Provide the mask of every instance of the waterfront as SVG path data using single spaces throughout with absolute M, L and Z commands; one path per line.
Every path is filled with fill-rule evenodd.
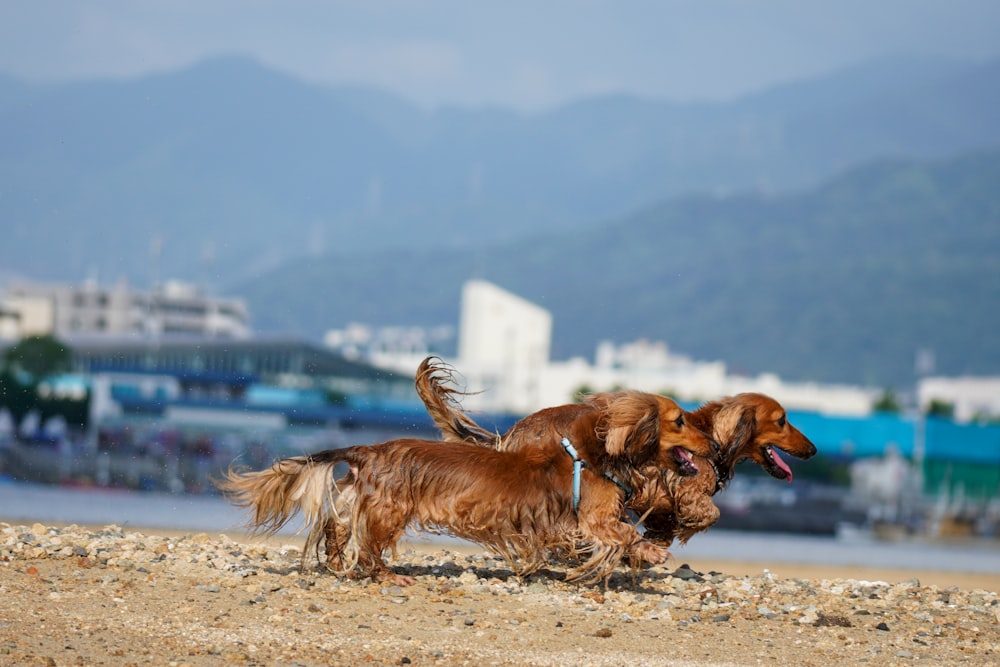
M 921 570 L 990 575 L 1000 575 L 1000 543 L 994 540 L 968 539 L 947 542 L 922 539 L 883 541 L 862 533 L 839 537 L 815 536 L 735 531 L 715 529 L 695 536 L 687 545 L 675 545 L 672 549 L 676 560 L 737 561 L 765 568 L 785 564 L 823 565 L 917 571 Z M 175 494 L 99 488 L 75 488 L 6 481 L 0 484 L 0 521 L 16 524 L 43 523 L 47 524 L 118 525 L 126 528 L 222 533 L 235 537 L 245 535 L 245 514 L 218 496 Z M 451 547 L 463 543 L 446 537 L 419 535 L 416 540 L 438 543 Z M 293 543 L 298 543 L 295 522 L 280 533 Z

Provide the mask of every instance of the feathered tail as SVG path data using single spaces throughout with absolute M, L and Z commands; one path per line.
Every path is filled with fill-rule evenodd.
M 435 424 L 440 429 L 444 440 L 461 442 L 496 449 L 501 437 L 481 427 L 465 413 L 461 409 L 454 397 L 465 394 L 454 387 L 446 386 L 445 382 L 453 382 L 454 370 L 437 357 L 428 357 L 421 362 L 416 374 L 415 385 L 417 393 Z
M 304 525 L 302 530 L 309 529 L 300 565 L 304 568 L 306 555 L 314 549 L 318 558 L 320 541 L 327 535 L 327 563 L 331 568 L 335 556 L 339 556 L 343 570 L 350 570 L 356 562 L 357 551 L 353 538 L 351 525 L 355 493 L 353 484 L 354 474 L 353 470 L 339 480 L 335 478 L 335 466 L 346 459 L 337 455 L 338 450 L 323 452 L 320 461 L 314 456 L 292 457 L 275 462 L 270 468 L 255 472 L 242 472 L 231 469 L 216 483 L 232 504 L 252 510 L 247 526 L 255 533 L 273 535 L 301 512 Z M 339 536 L 335 544 L 331 544 L 331 536 L 335 534 Z M 339 553 L 331 554 L 331 548 L 337 548 Z

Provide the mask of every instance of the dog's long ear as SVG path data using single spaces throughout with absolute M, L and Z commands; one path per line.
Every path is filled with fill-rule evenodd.
M 619 457 L 626 455 L 635 462 L 641 463 L 655 456 L 658 450 L 660 429 L 659 416 L 659 405 L 654 395 L 635 392 L 625 392 L 614 397 L 608 404 L 602 417 L 603 431 L 606 452 L 611 456 Z
M 720 409 L 713 421 L 713 437 L 722 446 L 721 459 L 732 466 L 748 451 L 756 432 L 756 413 L 754 407 L 730 403 Z

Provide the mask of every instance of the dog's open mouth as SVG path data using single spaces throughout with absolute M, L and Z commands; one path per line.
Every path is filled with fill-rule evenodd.
M 768 473 L 773 477 L 791 482 L 793 478 L 793 474 L 791 469 L 781 457 L 777 448 L 769 445 L 764 450 L 765 467 Z
M 671 453 L 674 459 L 678 464 L 679 468 L 678 471 L 681 475 L 690 476 L 696 475 L 698 471 L 698 466 L 694 463 L 691 452 L 679 446 L 671 448 Z

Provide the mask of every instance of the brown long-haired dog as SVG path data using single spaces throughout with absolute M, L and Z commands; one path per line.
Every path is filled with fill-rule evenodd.
M 774 398 L 758 393 L 743 393 L 706 403 L 692 412 L 692 420 L 699 428 L 712 435 L 720 445 L 717 464 L 721 474 L 721 484 L 725 485 L 732 477 L 737 464 L 747 459 L 753 460 L 773 477 L 791 482 L 793 477 L 791 469 L 781 457 L 779 451 L 800 459 L 809 459 L 817 453 L 816 446 L 788 421 L 785 409 Z
M 410 583 L 405 577 L 393 577 L 381 555 L 394 546 L 409 526 L 449 533 L 476 542 L 507 558 L 520 574 L 537 570 L 553 552 L 564 550 L 586 557 L 583 563 L 566 574 L 569 581 L 590 582 L 606 579 L 627 554 L 630 562 L 662 563 L 670 556 L 666 547 L 644 540 L 634 526 L 622 520 L 625 498 L 637 489 L 641 494 L 659 486 L 662 468 L 681 466 L 695 470 L 694 457 L 709 454 L 714 446 L 704 434 L 687 424 L 684 411 L 672 400 L 634 391 L 595 396 L 583 419 L 554 420 L 543 427 L 567 439 L 568 446 L 507 451 L 458 443 L 404 439 L 376 445 L 345 448 L 281 460 L 264 471 L 243 473 L 230 470 L 219 485 L 237 506 L 252 508 L 251 527 L 273 534 L 301 510 L 308 530 L 303 559 L 325 537 L 327 565 L 333 570 Z M 345 463 L 349 470 L 335 480 L 336 465 Z
M 719 511 L 710 498 L 732 478 L 736 464 L 748 458 L 758 463 L 773 476 L 791 481 L 792 471 L 778 454 L 778 450 L 799 458 L 808 458 L 816 454 L 816 448 L 804 435 L 788 423 L 784 408 L 775 400 L 762 394 L 746 393 L 707 403 L 690 413 L 689 423 L 706 433 L 718 444 L 718 450 L 709 455 L 709 466 L 701 466 L 694 479 L 675 479 L 673 470 L 663 474 L 659 494 L 638 494 L 626 503 L 627 508 L 642 516 L 647 538 L 661 544 L 669 545 L 675 537 L 683 543 L 694 534 L 710 527 L 718 520 Z M 502 436 L 486 431 L 460 409 L 454 397 L 463 393 L 444 383 L 452 379 L 452 370 L 433 356 L 421 362 L 415 381 L 417 392 L 445 439 L 506 450 L 553 446 L 551 437 L 545 437 L 544 423 L 581 419 L 578 437 L 587 435 L 586 409 L 574 404 L 542 410 L 519 421 Z
M 793 477 L 792 470 L 781 457 L 779 451 L 800 459 L 808 459 L 817 453 L 816 446 L 788 421 L 785 409 L 774 398 L 758 393 L 744 393 L 706 403 L 692 412 L 692 422 L 713 437 L 721 446 L 714 461 L 717 473 L 717 486 L 712 495 L 723 488 L 732 479 L 737 464 L 748 459 L 757 463 L 773 477 L 791 482 Z M 682 524 L 677 517 L 665 512 L 653 511 L 645 520 L 645 538 L 668 547 L 674 538 L 682 539 Z M 714 521 L 690 533 L 706 529 L 712 525 Z M 696 526 L 688 525 L 687 530 L 691 531 Z

